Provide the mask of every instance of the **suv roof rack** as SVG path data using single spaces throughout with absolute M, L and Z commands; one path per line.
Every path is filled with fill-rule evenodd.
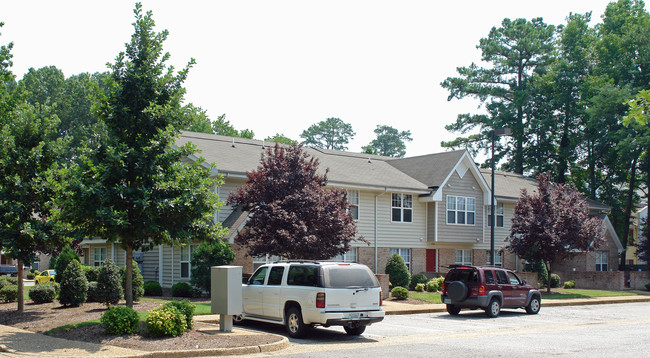
M 272 263 L 312 263 L 317 264 L 321 263 L 319 261 L 311 260 L 279 260 Z

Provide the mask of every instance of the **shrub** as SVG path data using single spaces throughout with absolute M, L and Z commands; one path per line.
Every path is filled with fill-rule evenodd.
M 178 336 L 182 335 L 186 328 L 186 318 L 178 309 L 172 306 L 164 306 L 159 308 L 150 310 L 147 314 L 146 322 L 147 330 L 152 337 L 165 336 Z
M 385 273 L 389 275 L 389 279 L 393 286 L 394 287 L 400 286 L 406 288 L 409 286 L 410 280 L 410 276 L 407 268 L 405 263 L 401 256 L 396 253 L 394 253 L 389 259 L 385 269 Z
M 39 275 L 38 274 L 34 272 L 31 271 L 27 273 L 26 278 L 29 280 L 33 280 L 35 276 Z
M 11 302 L 16 300 L 18 296 L 18 285 L 8 284 L 0 288 L 0 301 L 7 302 Z
M 414 288 L 416 292 L 423 292 L 425 289 L 425 284 L 423 283 L 419 283 L 414 287 L 416 288 Z
M 99 272 L 101 268 L 101 266 L 91 266 L 83 265 L 82 268 L 88 282 L 97 281 L 98 281 Z
M 428 280 L 426 276 L 424 274 L 418 273 L 420 274 L 416 274 L 412 275 L 410 282 L 409 289 L 412 290 L 416 287 L 416 285 L 420 283 L 425 284 L 426 284 Z
M 235 256 L 234 252 L 226 242 L 222 240 L 217 240 L 211 243 L 207 241 L 203 241 L 191 254 L 191 284 L 205 291 L 210 292 L 211 288 L 211 276 L 210 267 L 224 265 L 231 263 Z
M 103 303 L 107 306 L 117 304 L 122 297 L 123 294 L 122 281 L 119 268 L 115 265 L 111 259 L 106 259 L 102 264 L 99 272 L 97 284 L 97 293 L 99 298 L 99 302 Z
M 444 282 L 444 278 L 445 277 L 441 276 L 440 277 L 434 278 L 428 281 L 426 285 L 426 291 L 429 292 L 437 292 L 442 290 L 442 283 Z
M 88 283 L 78 260 L 73 260 L 63 272 L 60 289 L 59 302 L 65 306 L 69 305 L 75 307 L 80 305 L 86 302 L 87 297 Z
M 147 296 L 162 296 L 162 288 L 160 284 L 156 281 L 148 281 L 143 284 L 144 291 L 144 295 Z
M 7 285 L 17 285 L 17 277 L 4 276 L 0 276 L 0 288 L 1 288 Z
M 561 279 L 559 275 L 553 273 L 552 272 L 550 281 L 551 285 L 552 288 L 556 288 L 560 286 Z
M 648 284 L 645 284 L 646 289 L 649 291 L 650 291 L 650 283 L 646 283 Z
M 69 245 L 65 246 L 57 257 L 54 263 L 54 268 L 57 273 L 54 280 L 58 283 L 62 282 L 63 277 L 62 272 L 63 274 L 73 260 L 80 261 L 80 257 Z
M 408 298 L 409 294 L 408 290 L 403 287 L 399 286 L 394 288 L 391 292 L 391 296 L 394 298 L 398 300 L 404 300 Z
M 98 290 L 98 282 L 96 281 L 89 281 L 88 284 L 87 298 L 86 302 L 102 302 L 102 298 Z
M 180 311 L 185 317 L 186 321 L 186 329 L 193 329 L 193 319 L 194 311 L 196 306 L 187 300 L 185 299 L 181 301 L 175 300 L 166 303 L 164 306 L 169 306 L 174 307 Z
M 174 297 L 192 297 L 192 288 L 188 283 L 184 282 L 179 282 L 175 284 L 174 284 L 171 289 L 171 295 Z
M 54 282 L 48 282 L 32 287 L 29 291 L 29 297 L 33 302 L 38 304 L 47 303 L 53 302 L 56 296 L 58 289 L 58 284 Z
M 144 280 L 138 265 L 136 261 L 132 261 L 132 269 L 133 267 L 132 276 L 132 295 L 133 301 L 138 301 L 144 294 Z M 126 292 L 126 268 L 121 268 L 121 272 L 122 286 L 123 291 Z
M 571 280 L 564 282 L 563 288 L 566 289 L 572 289 L 576 287 L 576 284 L 574 280 Z
M 137 312 L 133 309 L 129 307 L 109 307 L 107 311 L 101 317 L 100 321 L 105 327 L 104 334 L 111 334 L 115 335 L 130 334 L 137 332 L 139 325 L 139 320 Z

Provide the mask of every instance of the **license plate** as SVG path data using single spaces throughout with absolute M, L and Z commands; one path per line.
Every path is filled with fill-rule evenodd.
M 447 304 L 451 304 L 451 300 L 449 298 L 445 298 L 444 300 L 443 298 L 443 303 Z
M 350 319 L 358 319 L 360 318 L 360 314 L 358 313 L 350 313 L 349 316 Z

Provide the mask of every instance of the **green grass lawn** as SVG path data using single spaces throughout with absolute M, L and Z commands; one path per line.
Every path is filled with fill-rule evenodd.
M 432 292 L 409 292 L 409 297 L 415 299 L 428 302 L 429 303 L 442 303 L 441 298 L 441 294 L 437 292 L 436 293 Z
M 546 290 L 541 290 L 543 299 L 561 299 L 584 298 L 608 297 L 627 296 L 631 296 L 638 295 L 638 293 L 623 291 L 590 290 L 580 289 L 553 289 L 551 294 L 546 294 Z

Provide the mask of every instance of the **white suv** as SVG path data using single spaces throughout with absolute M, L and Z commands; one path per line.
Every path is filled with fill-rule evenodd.
M 363 333 L 366 326 L 383 320 L 381 289 L 375 276 L 366 265 L 349 263 L 298 261 L 287 261 L 260 266 L 243 286 L 243 314 L 234 318 L 236 322 L 245 319 L 284 324 L 289 335 L 296 338 L 304 335 L 307 330 L 315 325 L 329 326 L 341 325 L 349 335 L 359 335 Z

